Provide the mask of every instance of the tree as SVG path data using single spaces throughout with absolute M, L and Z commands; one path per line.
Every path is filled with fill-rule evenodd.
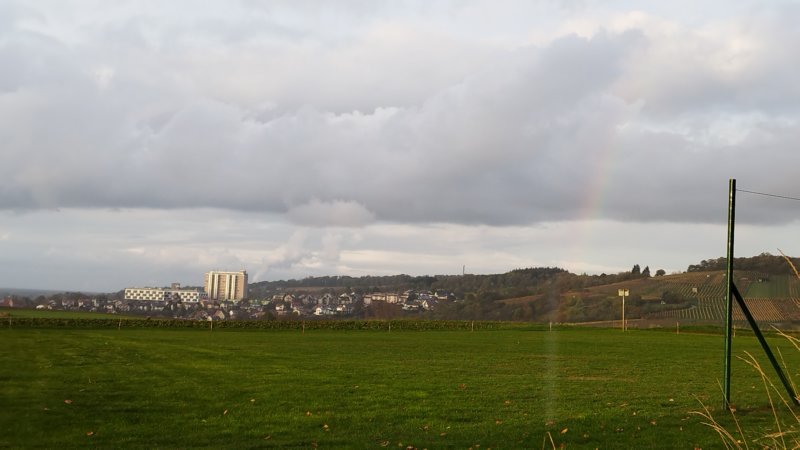
M 635 275 L 639 275 L 641 274 L 641 270 L 639 265 L 637 264 L 635 264 L 632 269 L 631 272 L 631 274 Z
M 649 266 L 646 266 L 642 272 L 642 276 L 648 278 L 651 276 L 650 270 Z
M 666 275 L 666 273 L 664 269 L 658 269 L 655 274 L 655 276 L 662 276 Z

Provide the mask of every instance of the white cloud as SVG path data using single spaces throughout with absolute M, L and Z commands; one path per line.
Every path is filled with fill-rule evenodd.
M 596 186 L 586 181 L 605 177 L 607 202 L 600 214 L 613 219 L 715 221 L 707 211 L 716 183 L 723 184 L 738 165 L 736 155 L 750 155 L 758 148 L 764 161 L 788 155 L 782 145 L 765 151 L 749 137 L 792 145 L 798 120 L 792 78 L 774 80 L 770 74 L 791 72 L 798 61 L 773 57 L 769 49 L 796 32 L 779 27 L 783 19 L 771 13 L 692 25 L 640 11 L 609 13 L 571 28 L 583 36 L 564 34 L 570 25 L 533 48 L 524 42 L 512 51 L 480 36 L 470 39 L 457 28 L 435 29 L 434 23 L 385 18 L 381 10 L 340 41 L 295 39 L 230 41 L 211 33 L 212 50 L 193 39 L 206 25 L 202 8 L 186 20 L 160 20 L 142 15 L 132 23 L 139 34 L 154 29 L 149 43 L 130 42 L 108 30 L 126 23 L 107 11 L 96 16 L 101 21 L 61 43 L 56 37 L 68 34 L 55 27 L 48 38 L 18 31 L 9 42 L 0 62 L 11 69 L 0 111 L 14 126 L 0 127 L 0 135 L 10 145 L 0 203 L 5 208 L 70 207 L 214 207 L 282 213 L 307 224 L 311 203 L 357 205 L 366 211 L 352 212 L 361 221 L 431 222 L 511 224 L 575 218 Z M 646 207 L 643 200 L 672 190 L 671 182 L 680 177 L 686 184 L 672 202 L 686 209 Z M 34 54 L 47 62 L 47 70 L 15 55 Z M 307 49 L 307 56 L 285 65 L 296 46 Z M 685 177 L 686 167 L 702 167 L 706 176 Z M 115 51 L 99 39 L 110 32 Z M 585 7 L 571 11 L 579 24 Z M 241 20 L 236 11 L 221 20 Z M 187 39 L 166 40 L 174 32 Z M 642 192 L 630 192 L 631 180 Z

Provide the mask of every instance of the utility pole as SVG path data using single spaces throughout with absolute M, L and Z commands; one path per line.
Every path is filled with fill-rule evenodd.
M 618 292 L 618 296 L 622 297 L 622 325 L 621 327 L 623 332 L 626 331 L 625 316 L 625 297 L 630 295 L 629 294 L 629 290 L 627 289 L 619 289 Z

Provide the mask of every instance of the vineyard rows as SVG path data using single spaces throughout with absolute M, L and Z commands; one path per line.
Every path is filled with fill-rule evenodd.
M 800 298 L 788 299 L 756 298 L 749 298 L 744 300 L 754 318 L 758 322 L 773 322 L 800 321 Z M 665 311 L 653 314 L 652 318 L 662 318 L 707 321 L 723 321 L 725 317 L 725 301 L 723 297 L 698 299 L 698 305 L 683 309 Z M 733 321 L 746 321 L 744 314 L 736 304 L 733 311 Z
M 717 297 L 722 298 L 726 295 L 725 288 L 725 283 L 715 278 L 709 278 L 700 283 L 670 282 L 660 283 L 653 287 L 659 291 L 671 291 L 687 298 L 713 298 Z
M 737 272 L 735 280 L 737 288 L 745 297 L 745 302 L 756 321 L 767 322 L 800 321 L 800 280 L 792 276 L 762 274 L 754 272 Z M 651 297 L 655 297 L 664 292 L 672 292 L 684 298 L 698 302 L 694 306 L 681 309 L 663 311 L 652 314 L 648 317 L 705 321 L 723 321 L 725 317 L 725 307 L 726 285 L 724 275 L 718 274 L 692 280 L 674 281 L 660 281 L 650 286 Z M 741 310 L 735 305 L 732 319 L 738 321 L 746 320 Z
M 800 284 L 799 284 L 795 282 L 790 284 L 789 288 L 790 296 L 795 299 L 800 298 Z

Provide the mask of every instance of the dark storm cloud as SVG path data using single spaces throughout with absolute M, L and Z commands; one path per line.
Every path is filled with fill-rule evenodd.
M 629 221 L 720 222 L 724 217 L 727 178 L 738 177 L 751 188 L 793 193 L 792 179 L 799 162 L 798 90 L 793 75 L 800 67 L 800 59 L 771 50 L 775 43 L 796 41 L 796 32 L 783 15 L 800 13 L 793 10 L 753 18 L 749 28 L 674 33 L 634 25 L 622 31 L 601 30 L 586 36 L 566 34 L 536 45 L 522 44 L 511 50 L 476 43 L 474 52 L 457 38 L 438 38 L 430 51 L 412 37 L 415 30 L 396 25 L 362 27 L 367 39 L 355 33 L 333 44 L 270 16 L 271 27 L 259 33 L 257 18 L 236 32 L 226 20 L 193 20 L 168 28 L 148 15 L 80 28 L 87 37 L 59 38 L 10 21 L 0 22 L 0 144 L 2 148 L 0 207 L 4 209 L 153 207 L 158 208 L 208 207 L 281 213 L 305 225 L 358 226 L 370 221 L 476 223 L 502 225 L 581 218 L 586 215 Z M 783 221 L 794 217 L 786 208 L 760 203 L 750 221 Z

